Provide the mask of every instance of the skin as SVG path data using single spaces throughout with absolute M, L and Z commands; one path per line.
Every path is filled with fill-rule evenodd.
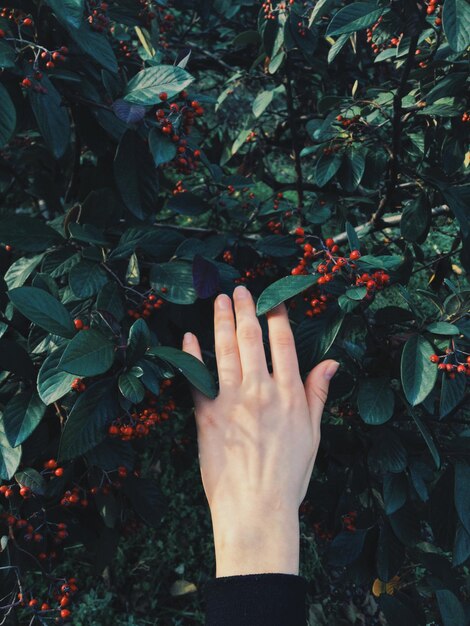
M 285 305 L 281 304 L 267 314 L 273 371 L 269 373 L 262 338 L 262 333 L 251 294 L 244 286 L 237 286 L 233 294 L 235 314 L 230 296 L 221 293 L 214 302 L 215 347 L 220 389 L 219 395 L 213 401 L 193 387 L 192 391 L 195 408 L 201 478 L 210 509 L 214 536 L 217 578 L 242 574 L 273 573 L 299 574 L 299 507 L 306 494 L 320 441 L 320 422 L 331 379 L 340 364 L 328 359 L 315 367 L 303 382 L 300 375 L 294 341 Z M 203 361 L 197 336 L 186 332 L 182 349 Z

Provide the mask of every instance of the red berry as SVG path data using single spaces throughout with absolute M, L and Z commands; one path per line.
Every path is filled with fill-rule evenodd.
M 66 619 L 71 616 L 71 611 L 67 609 L 63 609 L 60 611 L 60 615 L 62 619 Z
M 350 254 L 349 256 L 351 260 L 358 260 L 361 256 L 359 250 L 353 250 Z
M 24 78 L 21 83 L 23 87 L 28 88 L 30 88 L 32 85 L 32 81 L 28 78 Z
M 161 92 L 159 95 L 159 99 L 162 101 L 166 101 L 168 98 L 168 94 L 165 92 Z
M 439 358 L 438 355 L 435 354 L 430 357 L 430 361 L 434 363 L 438 363 L 439 362 Z
M 325 242 L 326 246 L 329 248 L 331 248 L 334 244 L 334 240 L 331 238 L 327 238 Z
M 4 30 L 2 29 L 0 29 L 0 38 L 4 38 L 6 34 Z
M 80 319 L 75 319 L 74 322 L 75 327 L 78 331 L 79 330 L 83 329 L 84 325 L 82 320 Z
M 23 25 L 26 26 L 30 26 L 34 23 L 33 22 L 31 18 L 25 18 L 23 21 Z
M 54 472 L 55 476 L 60 477 L 63 475 L 64 471 L 62 467 L 58 467 Z
M 466 367 L 463 365 L 459 365 L 457 368 L 457 372 L 461 373 L 465 373 L 466 371 Z
M 304 228 L 300 227 L 297 227 L 294 232 L 295 232 L 296 235 L 300 236 L 304 236 Z

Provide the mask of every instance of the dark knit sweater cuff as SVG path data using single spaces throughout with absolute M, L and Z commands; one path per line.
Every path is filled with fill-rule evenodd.
M 307 582 L 305 578 L 291 574 L 267 573 L 221 577 L 212 579 L 207 582 L 205 587 L 206 607 L 206 626 L 306 626 L 306 604 Z

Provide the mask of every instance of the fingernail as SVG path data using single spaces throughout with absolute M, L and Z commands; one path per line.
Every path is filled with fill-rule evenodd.
M 336 373 L 340 365 L 338 362 L 334 362 L 327 367 L 324 373 L 324 377 L 328 380 L 332 379 Z
M 193 337 L 192 333 L 188 332 L 187 331 L 184 335 L 183 339 L 183 343 L 189 343 L 191 342 Z
M 227 310 L 231 305 L 231 301 L 229 297 L 225 294 L 221 294 L 216 298 L 216 302 L 217 306 L 220 310 Z
M 234 295 L 236 294 L 238 299 L 239 298 L 247 298 L 250 294 L 250 293 L 246 287 L 242 285 L 240 285 L 236 287 L 234 291 Z

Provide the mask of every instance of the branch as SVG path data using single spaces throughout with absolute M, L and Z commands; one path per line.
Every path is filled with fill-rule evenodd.
M 391 203 L 397 187 L 402 144 L 402 101 L 405 94 L 407 81 L 414 63 L 419 37 L 419 32 L 411 37 L 410 44 L 401 79 L 393 100 L 392 141 L 391 157 L 389 163 L 389 171 L 388 180 L 385 193 L 381 200 L 377 209 L 371 220 L 373 224 L 378 223 L 387 208 Z
M 285 85 L 288 115 L 288 119 L 292 137 L 292 143 L 294 154 L 296 177 L 296 187 L 298 198 L 298 205 L 299 213 L 302 219 L 302 214 L 300 210 L 303 206 L 303 193 L 304 189 L 303 182 L 303 177 L 300 154 L 302 149 L 299 138 L 298 131 L 296 124 L 296 115 L 292 85 L 292 79 L 290 59 L 287 53 L 286 66 Z
M 402 217 L 402 213 L 397 214 L 383 219 L 376 223 L 372 223 L 372 219 L 364 224 L 358 226 L 354 229 L 359 237 L 377 231 L 382 231 L 388 228 L 399 227 Z M 220 235 L 232 235 L 226 231 L 198 227 L 177 225 L 159 222 L 157 222 L 152 225 L 156 227 L 173 229 L 188 235 L 194 235 L 198 236 L 219 234 Z M 449 213 L 449 208 L 446 204 L 432 209 L 432 218 Z M 264 237 L 260 234 L 245 234 L 239 238 L 248 241 L 258 241 Z M 333 237 L 335 243 L 339 245 L 345 243 L 348 239 L 346 231 Z M 234 233 L 232 236 L 237 237 Z

